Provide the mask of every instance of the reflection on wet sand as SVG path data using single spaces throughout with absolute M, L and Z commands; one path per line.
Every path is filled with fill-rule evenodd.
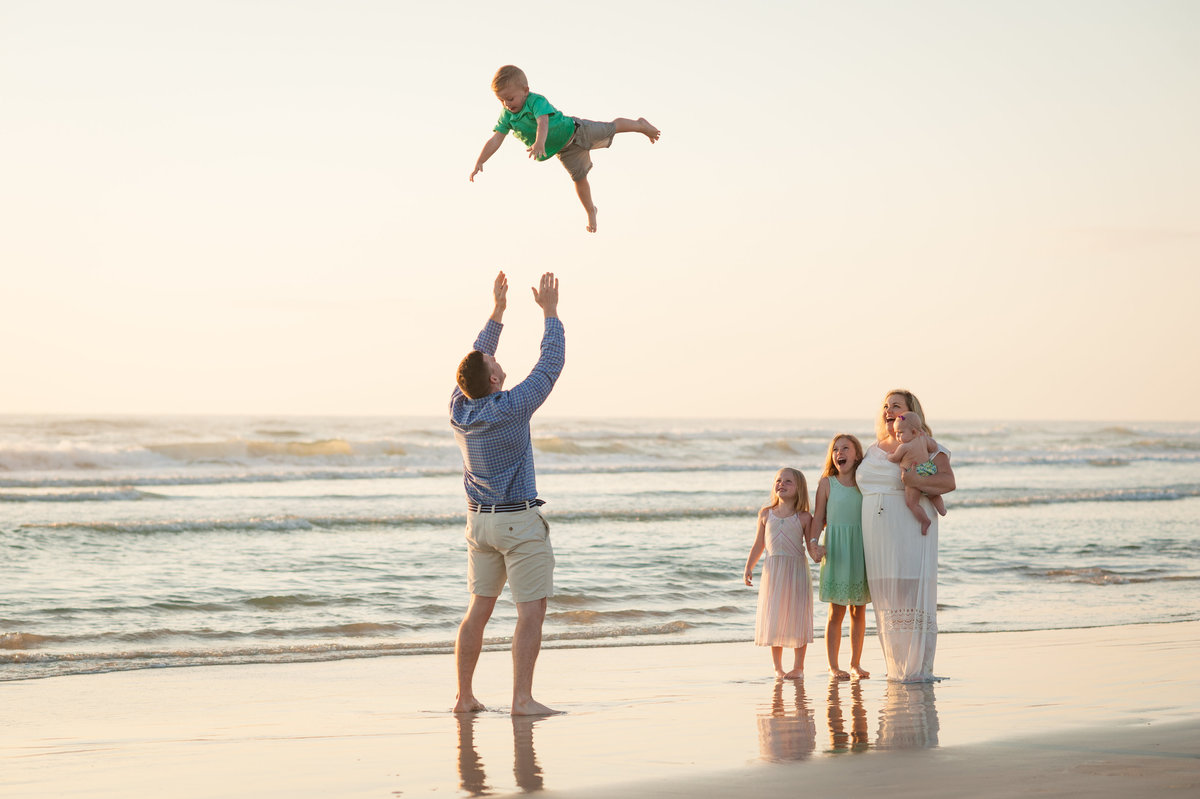
M 829 682 L 827 715 L 831 742 L 830 752 L 864 752 L 869 746 L 869 736 L 867 715 L 863 700 L 862 682 L 858 680 L 847 682 L 832 677 Z M 842 705 L 843 699 L 849 700 L 849 732 L 847 732 L 846 714 Z
M 478 714 L 458 714 L 457 719 L 459 738 L 458 763 L 461 789 L 471 796 L 484 796 L 492 793 L 493 789 L 488 784 L 483 762 L 474 743 L 475 725 L 480 718 Z M 514 762 L 513 771 L 518 787 L 525 792 L 541 791 L 544 787 L 543 772 L 537 761 L 533 745 L 533 729 L 539 718 L 516 716 L 511 719 L 513 731 L 514 749 Z
M 935 683 L 906 683 L 888 682 L 884 702 L 879 714 L 879 724 L 875 747 L 881 749 L 930 748 L 937 746 L 939 725 L 935 701 Z
M 816 748 L 816 726 L 805 693 L 803 680 L 775 682 L 768 712 L 760 712 L 757 719 L 760 754 L 762 759 L 771 762 L 792 761 L 806 759 Z M 791 700 L 790 708 L 786 697 Z

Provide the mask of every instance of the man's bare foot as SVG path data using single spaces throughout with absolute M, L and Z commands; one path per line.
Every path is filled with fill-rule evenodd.
M 484 705 L 472 696 L 457 699 L 452 712 L 457 713 L 464 713 L 479 712 L 486 709 Z
M 852 664 L 851 669 L 856 679 L 866 679 L 870 678 L 870 673 L 863 669 L 860 666 Z
M 831 667 L 829 670 L 830 675 L 833 679 L 841 681 L 850 679 L 850 674 L 844 670 L 836 667 Z
M 588 214 L 588 220 L 587 231 L 593 233 L 597 231 L 597 219 L 598 209 L 594 204 Z
M 511 713 L 512 716 L 554 715 L 565 712 L 549 708 L 534 700 L 531 699 L 524 702 L 514 702 Z
M 801 669 L 794 669 L 790 671 L 783 675 L 783 679 L 793 680 L 803 678 L 804 674 Z
M 637 121 L 639 127 L 638 132 L 642 133 L 654 144 L 659 138 L 662 133 L 644 118 L 639 118 Z

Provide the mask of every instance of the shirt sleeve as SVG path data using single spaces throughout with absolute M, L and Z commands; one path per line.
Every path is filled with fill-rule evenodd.
M 530 416 L 543 404 L 550 394 L 565 364 L 565 337 L 563 325 L 557 317 L 546 318 L 539 360 L 535 365 L 529 376 L 508 393 L 508 399 L 514 412 Z
M 512 127 L 509 121 L 509 115 L 506 113 L 502 113 L 493 129 L 493 132 L 502 133 L 507 133 L 511 131 Z
M 555 114 L 557 111 L 544 96 L 534 94 L 530 94 L 527 100 L 526 106 L 526 110 L 536 118 L 542 116 Z

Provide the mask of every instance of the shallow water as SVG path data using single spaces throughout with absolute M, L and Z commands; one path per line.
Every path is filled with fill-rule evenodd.
M 310 660 L 448 651 L 466 599 L 461 460 L 442 419 L 0 417 L 0 679 L 175 665 Z M 1039 629 L 1200 619 L 1200 425 L 1157 423 L 956 423 L 938 425 L 938 440 L 952 450 L 958 485 L 940 529 L 939 627 L 944 631 Z M 755 592 L 741 583 L 742 567 L 775 469 L 790 464 L 803 470 L 814 490 L 830 435 L 845 428 L 869 440 L 867 425 L 833 421 L 538 420 L 534 427 L 540 481 L 558 561 L 546 628 L 546 647 L 750 640 L 753 635 Z M 515 615 L 505 597 L 490 628 L 492 646 L 504 645 Z

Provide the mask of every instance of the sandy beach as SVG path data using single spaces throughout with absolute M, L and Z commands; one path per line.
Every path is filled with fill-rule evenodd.
M 824 796 L 885 787 L 891 795 L 1125 795 L 1137 791 L 1193 797 L 1200 788 L 1200 684 L 1194 673 L 1200 622 L 1053 631 L 942 635 L 937 670 L 948 678 L 934 685 L 890 685 L 882 679 L 832 685 L 825 674 L 822 641 L 812 646 L 803 682 L 778 684 L 769 676 L 767 651 L 747 644 L 546 650 L 539 664 L 537 696 L 566 714 L 514 721 L 507 712 L 510 663 L 506 652 L 484 653 L 476 689 L 491 710 L 462 719 L 448 712 L 453 692 L 451 655 L 428 655 L 314 663 L 162 669 L 0 683 L 0 789 L 5 797 L 330 797 L 498 795 L 543 790 L 552 796 L 730 796 L 800 787 Z M 881 670 L 875 639 L 868 638 L 865 666 Z

